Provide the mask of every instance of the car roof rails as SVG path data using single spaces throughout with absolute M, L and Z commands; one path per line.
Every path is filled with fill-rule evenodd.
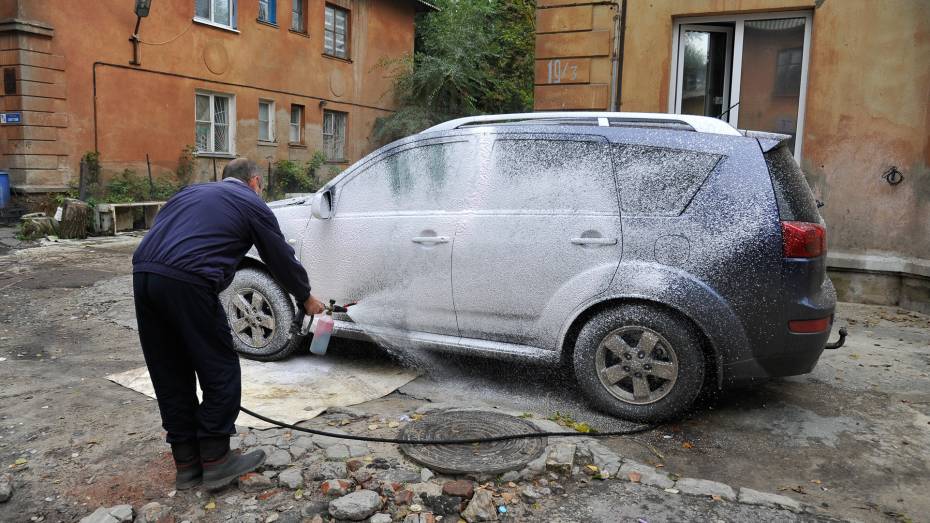
M 712 117 L 690 115 L 658 113 L 608 112 L 584 112 L 564 111 L 472 116 L 451 120 L 426 129 L 423 133 L 452 130 L 462 128 L 479 126 L 514 125 L 584 125 L 608 127 L 658 127 L 734 136 L 741 136 L 740 132 L 724 121 Z

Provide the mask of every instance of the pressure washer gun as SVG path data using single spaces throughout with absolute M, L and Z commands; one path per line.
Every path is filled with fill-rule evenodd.
M 329 305 L 324 305 L 324 313 L 317 321 L 313 334 L 314 334 L 310 349 L 313 354 L 323 355 L 327 352 L 328 344 L 334 327 L 333 313 L 345 313 L 352 304 L 341 306 L 335 304 L 335 300 L 330 300 Z M 300 309 L 293 322 L 291 328 L 291 335 L 306 336 L 310 331 L 313 319 L 313 315 L 306 315 L 304 311 Z

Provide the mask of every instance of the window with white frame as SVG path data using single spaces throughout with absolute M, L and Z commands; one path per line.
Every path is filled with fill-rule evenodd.
M 345 161 L 345 144 L 347 113 L 341 112 L 324 110 L 322 136 L 323 134 L 323 151 L 325 156 L 328 161 Z
M 349 11 L 334 6 L 326 5 L 324 19 L 324 53 L 333 56 L 341 58 L 348 59 L 349 55 L 348 45 L 349 25 Z
M 275 105 L 273 101 L 267 100 L 259 100 L 258 123 L 258 141 L 271 142 L 275 141 L 274 132 L 274 111 Z
M 305 33 L 307 32 L 306 16 L 306 0 L 292 0 L 291 30 L 296 32 Z
M 195 0 L 195 19 L 213 24 L 231 28 L 236 28 L 236 0 Z
M 264 22 L 272 24 L 276 24 L 276 0 L 258 0 L 258 5 L 259 9 L 258 20 Z
M 304 140 L 304 106 L 295 104 L 291 105 L 289 131 L 289 143 L 296 144 L 302 144 Z
M 203 92 L 197 92 L 195 96 L 195 138 L 196 148 L 198 152 L 233 154 L 233 149 L 232 145 L 233 141 L 235 114 L 234 97 L 222 94 Z
M 738 128 L 791 134 L 790 146 L 796 159 L 800 160 L 806 97 L 812 17 L 808 11 L 696 17 L 676 19 L 673 34 L 674 40 L 669 103 L 670 112 L 717 117 Z

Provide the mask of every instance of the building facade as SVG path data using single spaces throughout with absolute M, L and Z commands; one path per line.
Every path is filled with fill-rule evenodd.
M 388 114 L 394 106 L 389 73 L 381 64 L 413 52 L 415 11 L 429 7 L 425 3 L 407 0 L 153 0 L 147 17 L 142 18 L 134 40 L 137 20 L 132 0 L 61 1 L 57 0 L 0 0 L 0 64 L 4 77 L 0 131 L 0 168 L 9 172 L 14 193 L 63 191 L 77 184 L 81 156 L 97 150 L 104 177 L 127 168 L 144 174 L 148 158 L 156 177 L 175 171 L 185 149 L 194 149 L 194 180 L 211 180 L 230 158 L 248 157 L 262 164 L 282 159 L 307 162 L 317 150 L 327 157 L 321 175 L 337 172 L 372 149 L 368 137 L 376 118 Z
M 716 116 L 739 128 L 791 134 L 791 146 L 812 187 L 828 227 L 828 264 L 841 299 L 898 304 L 930 312 L 930 2 L 915 0 L 624 0 L 615 1 L 539 0 L 537 15 L 535 102 L 537 110 L 609 110 L 682 113 Z

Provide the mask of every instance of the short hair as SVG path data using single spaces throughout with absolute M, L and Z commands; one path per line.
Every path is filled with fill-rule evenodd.
M 234 178 L 247 183 L 251 178 L 256 177 L 261 175 L 258 165 L 254 162 L 245 158 L 238 158 L 229 162 L 223 169 L 223 178 Z

